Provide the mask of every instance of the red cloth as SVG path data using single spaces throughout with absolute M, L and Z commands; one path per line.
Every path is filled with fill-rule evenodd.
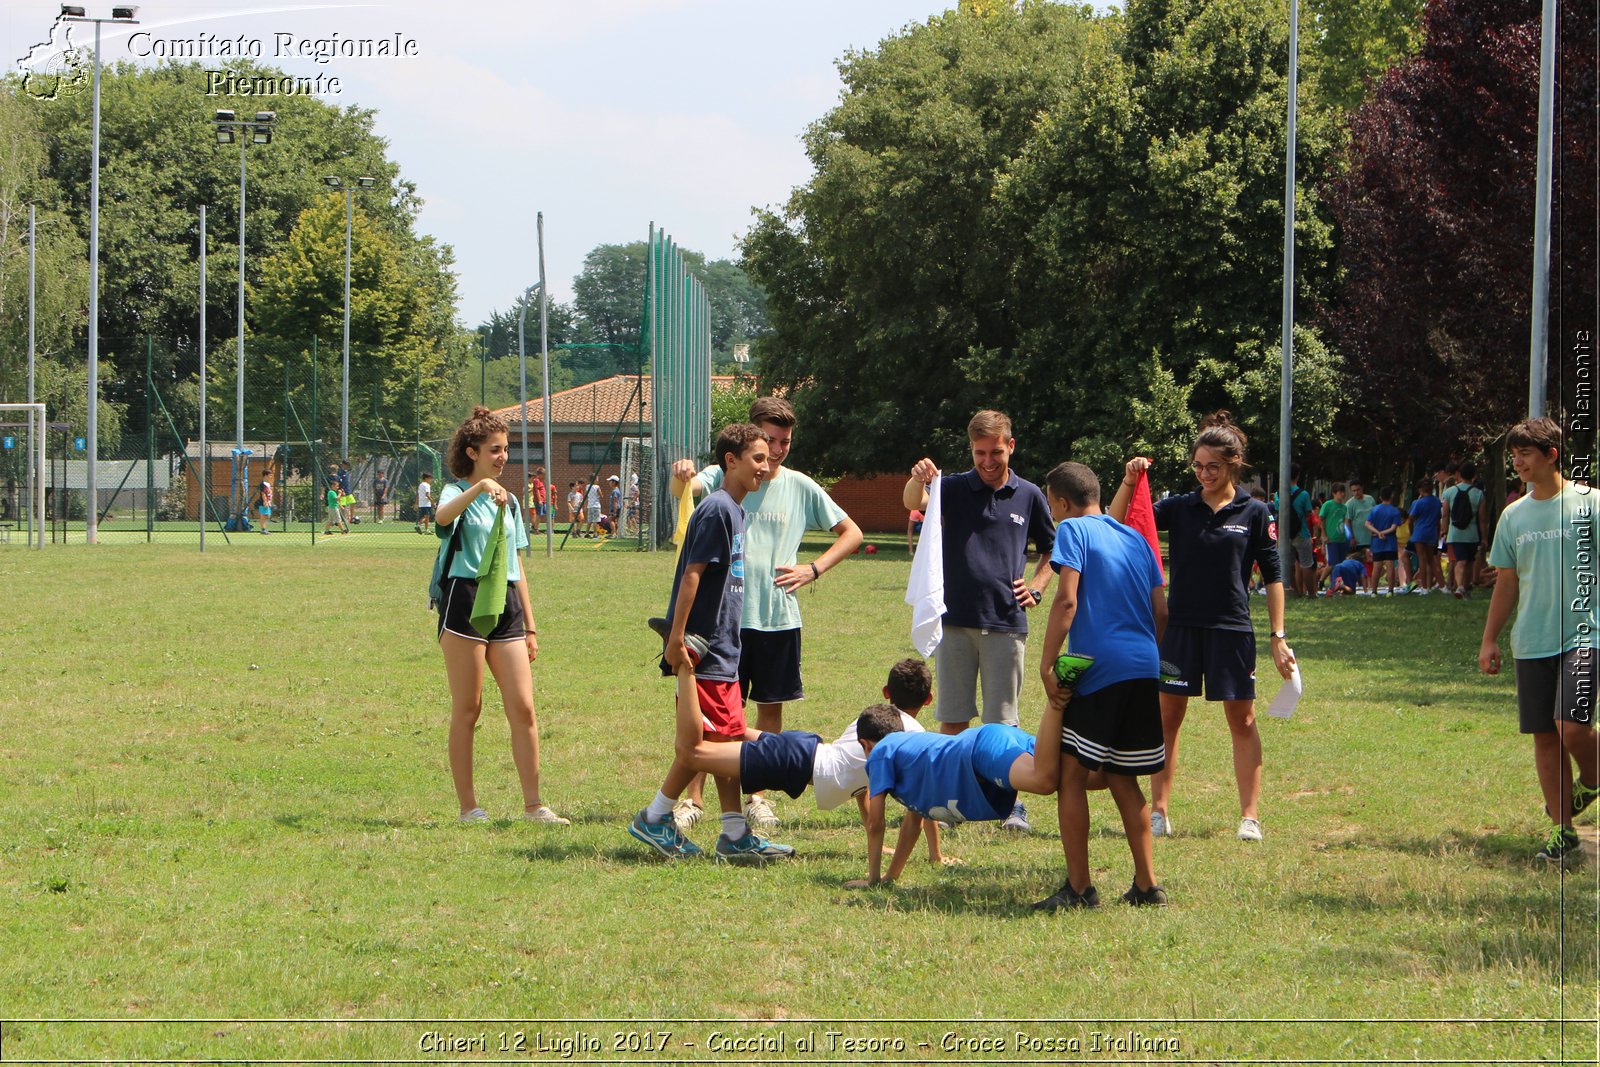
M 1141 471 L 1133 488 L 1124 523 L 1141 534 L 1150 546 L 1155 555 L 1158 568 L 1161 568 L 1161 551 L 1155 523 L 1148 481 L 1147 472 Z

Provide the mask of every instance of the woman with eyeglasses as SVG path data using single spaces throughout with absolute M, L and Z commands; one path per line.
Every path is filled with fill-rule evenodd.
M 1248 602 L 1252 565 L 1259 567 L 1266 588 L 1272 662 L 1284 679 L 1291 676 L 1294 659 L 1284 632 L 1284 589 L 1273 521 L 1268 507 L 1238 485 L 1246 460 L 1246 438 L 1224 410 L 1205 418 L 1191 453 L 1198 489 L 1153 503 L 1156 528 L 1167 531 L 1170 561 L 1169 620 L 1162 642 L 1160 697 L 1166 760 L 1165 769 L 1152 777 L 1152 835 L 1171 836 L 1173 827 L 1167 813 L 1178 752 L 1178 736 L 1191 695 L 1222 703 L 1230 730 L 1241 815 L 1237 836 L 1246 841 L 1262 840 L 1258 806 L 1261 788 L 1262 747 L 1255 717 L 1256 643 Z M 1108 511 L 1124 522 L 1134 484 L 1151 461 L 1137 456 L 1126 463 L 1124 478 Z

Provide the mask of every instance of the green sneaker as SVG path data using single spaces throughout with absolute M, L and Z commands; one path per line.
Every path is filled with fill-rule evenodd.
M 628 828 L 630 835 L 652 848 L 666 859 L 692 858 L 701 854 L 702 850 L 681 834 L 670 817 L 659 823 L 650 822 L 642 809 L 635 817 Z
M 1583 855 L 1582 845 L 1575 831 L 1568 827 L 1559 826 L 1551 828 L 1544 847 L 1535 857 L 1544 862 L 1569 868 L 1582 862 Z
M 1084 673 L 1094 664 L 1094 656 L 1065 653 L 1058 656 L 1054 668 L 1054 672 L 1059 686 L 1072 689 Z

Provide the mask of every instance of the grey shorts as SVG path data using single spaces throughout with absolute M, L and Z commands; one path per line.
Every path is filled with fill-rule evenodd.
M 1554 732 L 1556 720 L 1593 725 L 1595 715 L 1597 664 L 1600 660 L 1600 649 L 1578 648 L 1557 656 L 1514 660 L 1520 732 L 1527 734 Z
M 1291 546 L 1294 552 L 1297 564 L 1303 568 L 1311 568 L 1315 563 L 1311 538 L 1303 534 L 1301 537 L 1291 540 Z
M 1024 678 L 1026 634 L 945 625 L 941 642 L 935 651 L 935 665 L 937 698 L 934 720 L 943 723 L 967 723 L 980 713 L 976 698 L 981 681 L 983 723 L 1000 723 L 1015 726 L 1019 723 L 1018 700 Z

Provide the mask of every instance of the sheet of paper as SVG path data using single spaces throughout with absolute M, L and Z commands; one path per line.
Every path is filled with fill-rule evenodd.
M 1267 708 L 1267 715 L 1287 719 L 1291 717 L 1302 695 L 1303 689 L 1302 677 L 1297 662 L 1292 668 L 1291 676 L 1284 683 Z

